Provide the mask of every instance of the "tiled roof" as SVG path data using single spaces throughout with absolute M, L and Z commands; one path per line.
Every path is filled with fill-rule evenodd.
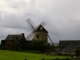
M 8 35 L 5 40 L 20 40 L 21 39 L 21 35 Z
M 60 41 L 59 44 L 59 48 L 65 51 L 75 51 L 77 47 L 80 47 L 80 40 L 65 40 L 67 41 L 64 40 L 62 41 Z

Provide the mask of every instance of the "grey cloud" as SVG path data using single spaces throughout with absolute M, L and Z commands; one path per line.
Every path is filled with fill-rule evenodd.
M 31 18 L 31 19 L 35 25 L 36 26 L 37 26 L 43 21 L 47 24 L 44 26 L 49 32 L 49 34 L 51 38 L 53 41 L 54 42 L 59 42 L 59 40 L 64 39 L 64 40 L 71 39 L 80 39 L 80 35 L 79 31 L 80 33 L 80 27 L 79 29 L 80 23 L 80 16 L 79 18 L 80 14 L 80 3 L 79 5 L 80 0 L 64 0 L 66 1 L 62 0 L 48 0 L 50 1 L 42 0 L 28 0 L 30 1 L 26 0 L 17 0 L 17 1 L 15 0 L 11 1 L 13 0 L 9 0 L 7 1 L 5 0 L 6 6 L 7 7 L 9 8 L 1 9 L 0 10 L 0 27 L 3 27 L 1 28 L 0 29 L 2 33 L 3 34 L 0 34 L 1 39 L 9 34 L 13 33 L 17 34 L 15 33 L 21 33 L 21 28 L 23 31 L 23 33 L 24 31 L 27 36 L 31 31 L 29 27 L 25 21 L 27 18 Z M 6 29 L 6 32 L 5 30 L 3 29 Z M 5 33 L 3 32 L 5 31 Z M 15 32 L 12 32 L 13 31 Z

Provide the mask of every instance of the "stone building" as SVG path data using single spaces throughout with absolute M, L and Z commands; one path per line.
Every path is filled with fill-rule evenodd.
M 64 54 L 75 55 L 76 49 L 79 48 L 80 48 L 80 40 L 60 40 L 59 43 L 59 52 L 63 53 Z
M 21 34 L 12 35 L 8 35 L 4 41 L 5 41 L 5 49 L 19 49 L 21 45 L 25 43 L 26 41 L 24 34 L 25 33 L 21 33 Z

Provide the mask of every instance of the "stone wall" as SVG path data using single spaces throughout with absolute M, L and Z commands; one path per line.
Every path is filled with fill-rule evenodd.
M 47 33 L 45 32 L 35 32 L 34 31 L 32 40 L 45 40 L 47 43 L 48 38 L 47 37 Z M 39 37 L 36 36 L 39 35 Z

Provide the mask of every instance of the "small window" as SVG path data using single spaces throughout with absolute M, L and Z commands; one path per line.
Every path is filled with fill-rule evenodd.
M 42 27 L 39 29 L 42 30 L 44 28 Z
M 39 34 L 36 34 L 36 37 L 39 38 Z

